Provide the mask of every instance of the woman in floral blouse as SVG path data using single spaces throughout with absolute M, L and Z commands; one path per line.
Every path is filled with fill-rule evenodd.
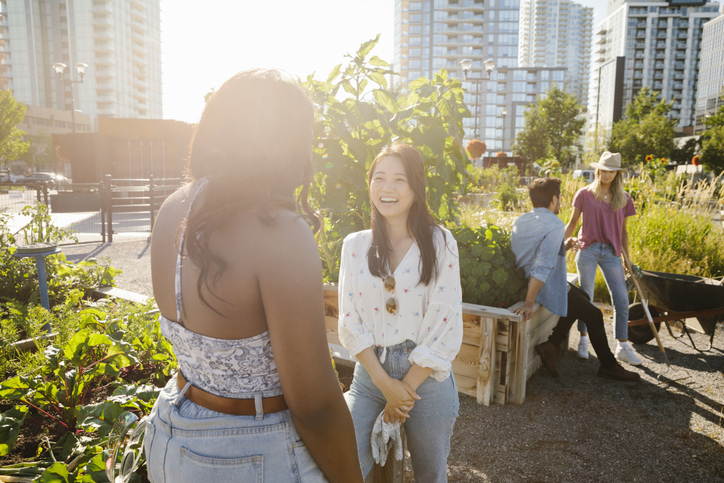
M 457 389 L 451 365 L 462 344 L 462 301 L 457 244 L 450 232 L 436 224 L 426 205 L 424 163 L 418 150 L 406 144 L 394 144 L 381 152 L 370 166 L 368 184 L 372 208 L 371 229 L 351 234 L 344 240 L 339 281 L 339 332 L 341 341 L 357 363 L 350 391 L 345 396 L 353 417 L 363 472 L 367 476 L 373 465 L 370 438 L 374 423 L 381 415 L 385 422 L 404 423 L 414 471 L 418 482 L 446 481 L 446 465 L 453 427 L 459 408 Z

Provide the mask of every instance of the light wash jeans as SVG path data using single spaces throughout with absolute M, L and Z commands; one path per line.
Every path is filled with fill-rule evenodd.
M 575 259 L 579 277 L 579 285 L 589 296 L 592 301 L 595 284 L 596 268 L 600 267 L 610 294 L 614 309 L 614 338 L 622 340 L 628 340 L 628 315 L 629 301 L 622 261 L 620 256 L 614 256 L 612 245 L 595 242 L 591 246 L 578 252 Z M 579 332 L 588 332 L 585 323 L 579 320 L 578 325 Z
M 279 395 L 281 391 L 254 395 L 257 400 L 257 416 L 237 416 L 220 413 L 206 409 L 187 399 L 178 389 L 175 376 L 169 382 L 161 393 L 152 410 L 148 423 L 144 441 L 149 480 L 154 483 L 172 483 L 273 482 L 322 482 L 326 480 L 306 448 L 291 419 L 289 410 L 268 414 L 261 414 L 261 398 Z
M 417 393 L 422 399 L 416 401 L 404 425 L 413 468 L 417 482 L 425 483 L 447 482 L 447 460 L 450 450 L 450 441 L 459 409 L 459 402 L 456 383 L 452 371 L 448 378 L 440 382 L 430 377 L 418 387 Z M 353 418 L 362 469 L 365 478 L 373 467 L 374 461 L 372 456 L 370 439 L 373 424 L 386 405 L 386 400 L 381 392 L 373 383 L 370 376 L 361 363 L 357 363 L 354 372 L 353 382 L 345 397 Z M 412 366 L 408 360 L 409 354 L 417 345 L 408 339 L 406 342 L 387 348 L 388 352 L 383 367 L 390 376 L 400 381 Z M 378 358 L 382 348 L 376 348 Z

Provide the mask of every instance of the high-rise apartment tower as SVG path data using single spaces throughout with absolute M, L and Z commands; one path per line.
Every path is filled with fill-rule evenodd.
M 511 142 L 523 125 L 523 110 L 554 82 L 564 83 L 565 73 L 562 68 L 531 68 L 529 72 L 518 68 L 518 50 L 519 0 L 395 0 L 395 47 L 393 69 L 401 74 L 398 80 L 404 89 L 412 81 L 420 77 L 431 77 L 442 68 L 446 68 L 450 76 L 461 79 L 466 92 L 465 101 L 475 117 L 464 120 L 465 134 L 464 143 L 475 137 L 485 141 L 490 151 L 510 151 Z M 466 59 L 473 61 L 466 81 L 460 62 Z M 495 66 L 489 78 L 483 63 L 491 59 Z
M 74 94 L 74 108 L 94 118 L 98 116 L 133 118 L 162 118 L 162 102 L 160 26 L 160 0 L 0 0 L 0 37 L 4 42 L 4 78 L 17 99 L 29 105 L 64 110 L 71 108 L 71 95 Z M 80 62 L 88 65 L 83 83 L 71 85 L 60 81 L 52 66 L 57 63 L 66 64 L 65 79 L 79 80 L 74 66 Z
M 724 14 L 706 23 L 703 28 L 702 45 L 696 111 L 696 122 L 695 126 L 697 132 L 707 128 L 703 123 L 705 116 L 715 114 L 724 103 Z
M 593 27 L 593 9 L 567 0 L 522 0 L 520 11 L 519 43 L 518 62 L 519 67 L 566 67 L 569 84 L 568 91 L 575 95 L 581 105 L 587 105 L 591 49 L 591 38 Z
M 591 121 L 606 129 L 612 128 L 615 98 L 612 80 L 618 78 L 621 84 L 623 106 L 629 104 L 644 86 L 660 93 L 662 99 L 673 102 L 673 109 L 668 115 L 677 121 L 677 130 L 690 131 L 694 125 L 698 73 L 704 23 L 719 15 L 719 4 L 715 2 L 676 0 L 609 0 L 607 18 L 596 27 L 594 35 L 594 55 L 589 94 L 589 112 Z M 615 73 L 619 57 L 623 57 L 623 68 L 620 77 Z

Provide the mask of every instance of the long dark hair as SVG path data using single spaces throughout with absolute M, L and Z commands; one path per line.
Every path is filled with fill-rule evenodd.
M 225 263 L 209 248 L 209 238 L 214 231 L 240 216 L 255 213 L 266 223 L 274 223 L 276 207 L 295 209 L 294 192 L 302 184 L 295 208 L 313 225 L 315 233 L 321 224 L 308 204 L 307 199 L 313 174 L 312 151 L 315 118 L 314 109 L 305 91 L 296 83 L 284 78 L 278 71 L 256 69 L 238 73 L 225 82 L 208 100 L 191 143 L 188 176 L 190 181 L 207 178 L 206 185 L 197 202 L 200 208 L 192 211 L 183 229 L 185 252 L 200 270 L 197 288 L 202 303 L 221 315 L 205 298 L 203 288 L 217 298 L 213 289 L 225 270 Z
M 395 143 L 383 149 L 374 160 L 368 172 L 368 190 L 377 166 L 382 159 L 389 156 L 394 156 L 401 159 L 409 185 L 415 198 L 407 218 L 407 229 L 417 243 L 421 253 L 420 283 L 427 285 L 436 274 L 437 256 L 433 240 L 434 230 L 440 230 L 427 206 L 426 199 L 424 161 L 419 151 L 412 146 L 401 143 Z M 371 202 L 371 217 L 372 243 L 368 253 L 368 264 L 370 272 L 373 276 L 384 278 L 388 275 L 388 261 L 391 248 L 383 217 Z

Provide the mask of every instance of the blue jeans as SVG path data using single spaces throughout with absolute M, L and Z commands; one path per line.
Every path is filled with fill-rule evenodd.
M 237 416 L 220 413 L 206 409 L 187 399 L 178 389 L 174 376 L 161 393 L 150 414 L 144 441 L 149 480 L 154 483 L 243 482 L 322 482 L 326 480 L 306 448 L 291 419 L 289 410 L 266 414 L 258 412 L 256 416 Z M 278 395 L 280 391 L 275 394 L 258 394 L 265 397 Z M 261 397 L 257 401 L 257 409 L 261 409 Z
M 447 460 L 450 450 L 450 442 L 455 421 L 458 417 L 459 405 L 456 383 L 452 371 L 448 378 L 440 382 L 430 377 L 418 387 L 417 393 L 422 399 L 416 401 L 404 426 L 413 469 L 418 482 L 447 482 Z M 345 396 L 353 418 L 362 469 L 365 478 L 373 467 L 374 461 L 372 456 L 370 438 L 374 422 L 386 405 L 386 400 L 383 394 L 373 383 L 370 376 L 361 363 L 356 363 L 352 385 Z M 383 367 L 390 376 L 399 380 L 403 378 L 411 367 L 407 357 L 417 344 L 408 340 L 400 344 L 387 348 L 388 352 Z M 379 358 L 381 349 L 376 347 L 376 352 Z
M 575 259 L 578 271 L 580 287 L 587 293 L 592 301 L 595 284 L 596 268 L 600 267 L 611 297 L 614 309 L 614 338 L 621 340 L 628 340 L 628 315 L 629 299 L 621 257 L 614 256 L 612 245 L 595 242 L 589 247 L 578 252 Z M 579 320 L 577 329 L 581 332 L 587 332 L 586 324 Z

